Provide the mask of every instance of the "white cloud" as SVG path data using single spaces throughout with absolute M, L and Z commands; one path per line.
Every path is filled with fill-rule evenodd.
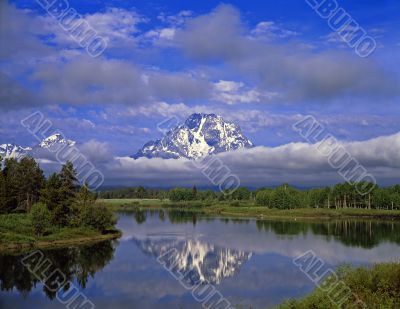
M 280 101 L 293 103 L 301 101 L 322 103 L 349 97 L 356 98 L 375 98 L 374 102 L 385 99 L 396 98 L 399 94 L 398 77 L 395 73 L 385 70 L 383 66 L 372 58 L 363 59 L 352 54 L 342 52 L 335 49 L 311 50 L 289 40 L 277 42 L 252 36 L 251 31 L 242 19 L 240 11 L 230 5 L 220 5 L 210 13 L 196 17 L 187 22 L 182 30 L 177 31 L 175 40 L 188 56 L 202 64 L 210 64 L 217 63 L 223 65 L 238 75 L 242 74 L 260 89 L 281 94 Z M 271 22 L 260 27 L 265 30 L 272 27 Z
M 302 143 L 292 143 L 277 147 L 258 147 L 219 154 L 218 156 L 231 171 L 231 173 L 238 176 L 243 186 L 256 186 L 277 185 L 286 182 L 296 185 L 307 186 L 320 186 L 344 181 L 328 163 L 327 158 L 318 152 L 313 144 Z M 135 160 L 128 157 L 117 157 L 97 166 L 104 174 L 106 178 L 106 184 L 115 184 L 173 186 L 193 184 L 204 186 L 212 186 L 208 179 L 187 159 L 152 159 L 142 158 Z M 389 184 L 397 181 L 400 170 L 400 133 L 381 137 L 361 142 L 342 143 L 347 150 L 371 173 L 375 176 L 380 184 Z M 101 153 L 97 148 L 98 144 L 95 143 L 88 148 Z
M 188 10 L 183 10 L 178 13 L 179 14 L 173 15 L 167 15 L 164 13 L 159 14 L 159 15 L 157 18 L 161 21 L 170 25 L 174 26 L 174 27 L 183 25 L 188 18 L 192 17 L 193 13 L 192 11 Z
M 100 36 L 104 38 L 108 44 L 108 48 L 113 48 L 134 47 L 137 43 L 137 37 L 140 32 L 137 26 L 142 23 L 146 23 L 148 20 L 134 11 L 117 8 L 110 8 L 103 12 L 98 12 L 91 14 L 82 15 L 73 22 L 77 25 L 83 22 L 87 22 L 90 27 Z M 39 17 L 46 26 L 54 35 L 54 41 L 58 44 L 72 48 L 79 47 L 73 36 L 59 26 L 57 20 L 50 16 L 46 16 L 44 17 Z
M 285 29 L 274 22 L 272 21 L 262 21 L 264 22 L 259 22 L 253 30 L 251 30 L 251 34 L 256 37 L 262 37 L 271 39 L 275 38 L 279 38 L 281 39 L 293 36 L 298 36 L 299 34 L 298 32 Z
M 237 91 L 244 86 L 244 83 L 231 81 L 220 80 L 219 82 L 215 83 L 215 87 L 217 91 L 226 92 L 232 92 Z
M 217 101 L 225 103 L 230 105 L 242 103 L 253 103 L 268 102 L 273 99 L 278 97 L 278 93 L 268 92 L 263 92 L 256 89 L 252 89 L 245 86 L 244 82 L 238 82 L 221 80 L 214 84 L 214 92 L 213 99 Z
M 165 28 L 160 30 L 160 39 L 164 39 L 171 40 L 174 38 L 175 34 L 175 29 L 173 28 Z

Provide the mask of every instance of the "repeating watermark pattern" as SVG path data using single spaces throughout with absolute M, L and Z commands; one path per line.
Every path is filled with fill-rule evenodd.
M 38 280 L 51 292 L 54 292 L 58 301 L 68 309 L 78 308 L 85 309 L 94 309 L 95 307 L 94 303 L 87 298 L 72 282 L 68 281 L 66 275 L 52 263 L 50 259 L 46 258 L 43 252 L 39 250 L 36 250 L 23 258 L 21 262 L 29 271 Z
M 352 156 L 336 138 L 326 130 L 325 126 L 314 117 L 309 114 L 291 126 L 297 132 L 310 144 L 315 144 L 315 147 L 319 154 L 327 158 L 329 165 L 338 172 L 338 173 L 345 181 L 354 186 L 360 195 L 366 195 L 373 191 L 377 184 L 376 178 L 363 167 L 356 158 Z
M 178 262 L 175 257 L 178 256 L 178 249 L 172 248 L 159 256 L 157 260 L 186 290 L 190 291 L 193 298 L 203 306 L 203 308 L 210 309 L 234 309 L 230 302 L 216 289 L 214 285 L 213 285 L 207 281 L 198 281 L 194 284 L 192 283 L 192 279 L 195 278 L 196 271 L 191 267 L 187 272 L 183 273 L 180 272 L 177 267 Z
M 325 292 L 331 302 L 335 303 L 339 308 L 349 300 L 352 299 L 353 303 L 358 305 L 358 307 L 367 308 L 364 302 L 355 294 L 352 291 L 344 281 L 339 278 L 335 271 L 331 268 L 311 250 L 310 250 L 302 254 L 292 260 L 293 264 L 297 267 L 320 289 Z
M 233 194 L 240 186 L 240 180 L 238 176 L 232 173 L 231 169 L 227 166 L 224 163 L 218 156 L 214 155 L 206 155 L 206 156 L 193 160 L 191 160 L 191 164 L 196 168 L 215 186 L 219 188 L 220 192 L 227 196 Z M 168 132 L 179 125 L 180 120 L 177 116 L 173 116 L 168 118 L 157 124 L 157 130 L 165 136 Z
M 69 161 L 73 164 L 76 170 L 78 179 L 81 184 L 85 184 L 89 189 L 94 190 L 98 189 L 104 182 L 105 178 L 102 172 L 98 170 L 76 146 L 72 146 L 66 143 L 62 144 L 57 144 L 52 147 L 46 148 L 47 151 L 54 154 L 56 159 L 60 164 L 64 164 Z M 65 135 L 60 131 L 54 128 L 53 124 L 50 119 L 45 118 L 41 112 L 37 111 L 22 120 L 21 125 L 23 126 L 40 142 L 47 137 L 55 134 L 59 134 L 66 140 Z
M 210 155 L 191 161 L 192 165 L 193 165 L 202 172 L 202 173 L 214 186 L 218 186 L 219 190 L 225 195 L 230 195 L 234 193 L 240 186 L 240 180 L 237 175 L 233 174 L 229 167 L 225 165 L 221 159 L 217 156 L 213 155 Z
M 305 0 L 308 5 L 322 18 L 327 20 L 329 26 L 349 47 L 354 48 L 357 55 L 363 58 L 370 56 L 377 48 L 377 44 L 374 38 L 368 34 L 364 28 L 360 26 L 344 8 L 340 6 L 337 0 Z
M 92 57 L 98 57 L 107 49 L 107 41 L 95 31 L 85 19 L 73 8 L 71 8 L 69 2 L 66 0 L 36 0 L 39 5 L 51 16 L 57 20 L 60 27 L 69 34 L 71 38 L 75 40 L 81 47 L 86 49 L 87 53 Z
M 180 120 L 178 117 L 174 116 L 171 117 L 166 119 L 162 121 L 157 124 L 157 130 L 165 136 L 168 132 L 179 125 L 180 121 Z

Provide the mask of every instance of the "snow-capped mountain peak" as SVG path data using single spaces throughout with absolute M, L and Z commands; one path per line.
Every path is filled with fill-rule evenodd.
M 50 136 L 46 138 L 37 145 L 32 148 L 30 147 L 24 147 L 13 144 L 4 144 L 0 145 L 0 155 L 3 159 L 7 159 L 11 158 L 20 159 L 27 156 L 31 156 L 36 158 L 39 153 L 45 149 L 49 150 L 49 148 L 65 146 L 69 147 L 74 146 L 77 142 L 70 140 L 66 140 L 61 134 L 57 133 Z
M 183 158 L 196 159 L 204 156 L 238 149 L 255 147 L 243 134 L 239 126 L 233 123 L 227 122 L 220 116 L 213 114 L 201 114 L 195 113 L 188 117 L 184 124 L 178 126 L 167 132 L 162 139 L 146 143 L 140 151 L 132 157 L 136 158 L 143 157 L 152 158 L 156 157 L 167 158 Z
M 4 159 L 10 158 L 19 159 L 27 155 L 32 149 L 33 148 L 27 147 L 23 147 L 13 144 L 4 144 L 0 145 L 0 156 Z
M 76 142 L 71 140 L 66 140 L 61 134 L 57 133 L 50 136 L 43 140 L 38 146 L 41 148 L 49 148 L 57 144 L 57 145 L 62 144 L 70 146 L 72 146 L 76 144 Z

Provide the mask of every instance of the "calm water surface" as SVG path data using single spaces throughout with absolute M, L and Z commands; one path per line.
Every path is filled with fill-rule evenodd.
M 288 298 L 301 297 L 313 290 L 314 286 L 291 261 L 306 250 L 312 250 L 329 266 L 335 267 L 343 263 L 355 265 L 369 265 L 373 263 L 398 260 L 400 256 L 400 222 L 354 221 L 325 221 L 317 222 L 236 220 L 200 217 L 177 212 L 154 212 L 120 213 L 118 226 L 123 232 L 123 237 L 118 241 L 109 241 L 88 246 L 43 251 L 44 255 L 66 275 L 70 283 L 77 287 L 99 308 L 202 308 L 191 295 L 156 259 L 165 252 L 173 252 L 173 258 L 177 263 L 177 270 L 184 272 L 192 268 L 192 278 L 188 278 L 187 285 L 206 281 L 212 284 L 237 308 L 268 308 Z M 25 256 L 0 255 L 0 308 L 66 308 L 55 297 L 55 292 L 50 292 L 22 265 L 21 260 Z

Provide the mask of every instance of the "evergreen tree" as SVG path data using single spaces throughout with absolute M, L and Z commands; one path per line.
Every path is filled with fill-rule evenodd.
M 45 204 L 46 204 L 50 211 L 53 212 L 60 203 L 61 201 L 61 197 L 60 193 L 61 189 L 61 181 L 58 174 L 56 173 L 55 173 L 51 175 L 50 176 L 47 181 L 45 187 L 41 192 L 41 196 L 40 200 Z
M 6 184 L 7 205 L 6 207 L 8 212 L 12 212 L 16 211 L 21 212 L 26 212 L 30 210 L 31 206 L 39 200 L 39 194 L 45 183 L 45 178 L 41 169 L 33 158 L 26 157 L 18 161 L 15 159 L 7 159 L 5 163 L 4 176 Z
M 66 226 L 69 225 L 72 218 L 73 211 L 72 206 L 76 201 L 77 179 L 77 174 L 71 162 L 67 162 L 62 168 L 58 176 L 60 182 L 60 186 L 59 191 L 60 200 L 55 210 L 54 214 L 55 222 L 62 226 Z
M 77 179 L 75 170 L 71 162 L 67 162 L 62 168 L 59 174 L 52 174 L 49 178 L 44 189 L 41 193 L 41 201 L 46 204 L 53 215 L 53 223 L 61 226 L 65 226 L 69 225 L 73 215 L 73 205 L 76 201 Z
M 5 213 L 7 204 L 6 205 L 7 200 L 6 195 L 6 183 L 3 172 L 2 167 L 2 159 L 0 155 L 0 213 Z
M 72 213 L 71 224 L 77 226 L 81 225 L 81 224 L 83 220 L 83 216 L 88 208 L 94 206 L 95 202 L 97 198 L 96 195 L 89 190 L 87 185 L 85 183 L 80 189 L 76 196 L 76 200 L 74 204 L 72 206 Z
M 192 198 L 194 201 L 197 197 L 198 192 L 196 186 L 194 185 L 192 189 Z
M 89 190 L 87 185 L 85 183 L 80 189 L 76 197 L 77 203 L 81 208 L 85 208 L 91 205 L 93 205 L 97 198 L 96 195 Z
M 137 189 L 137 198 L 141 199 L 146 197 L 147 192 L 145 188 L 143 186 L 139 186 Z

